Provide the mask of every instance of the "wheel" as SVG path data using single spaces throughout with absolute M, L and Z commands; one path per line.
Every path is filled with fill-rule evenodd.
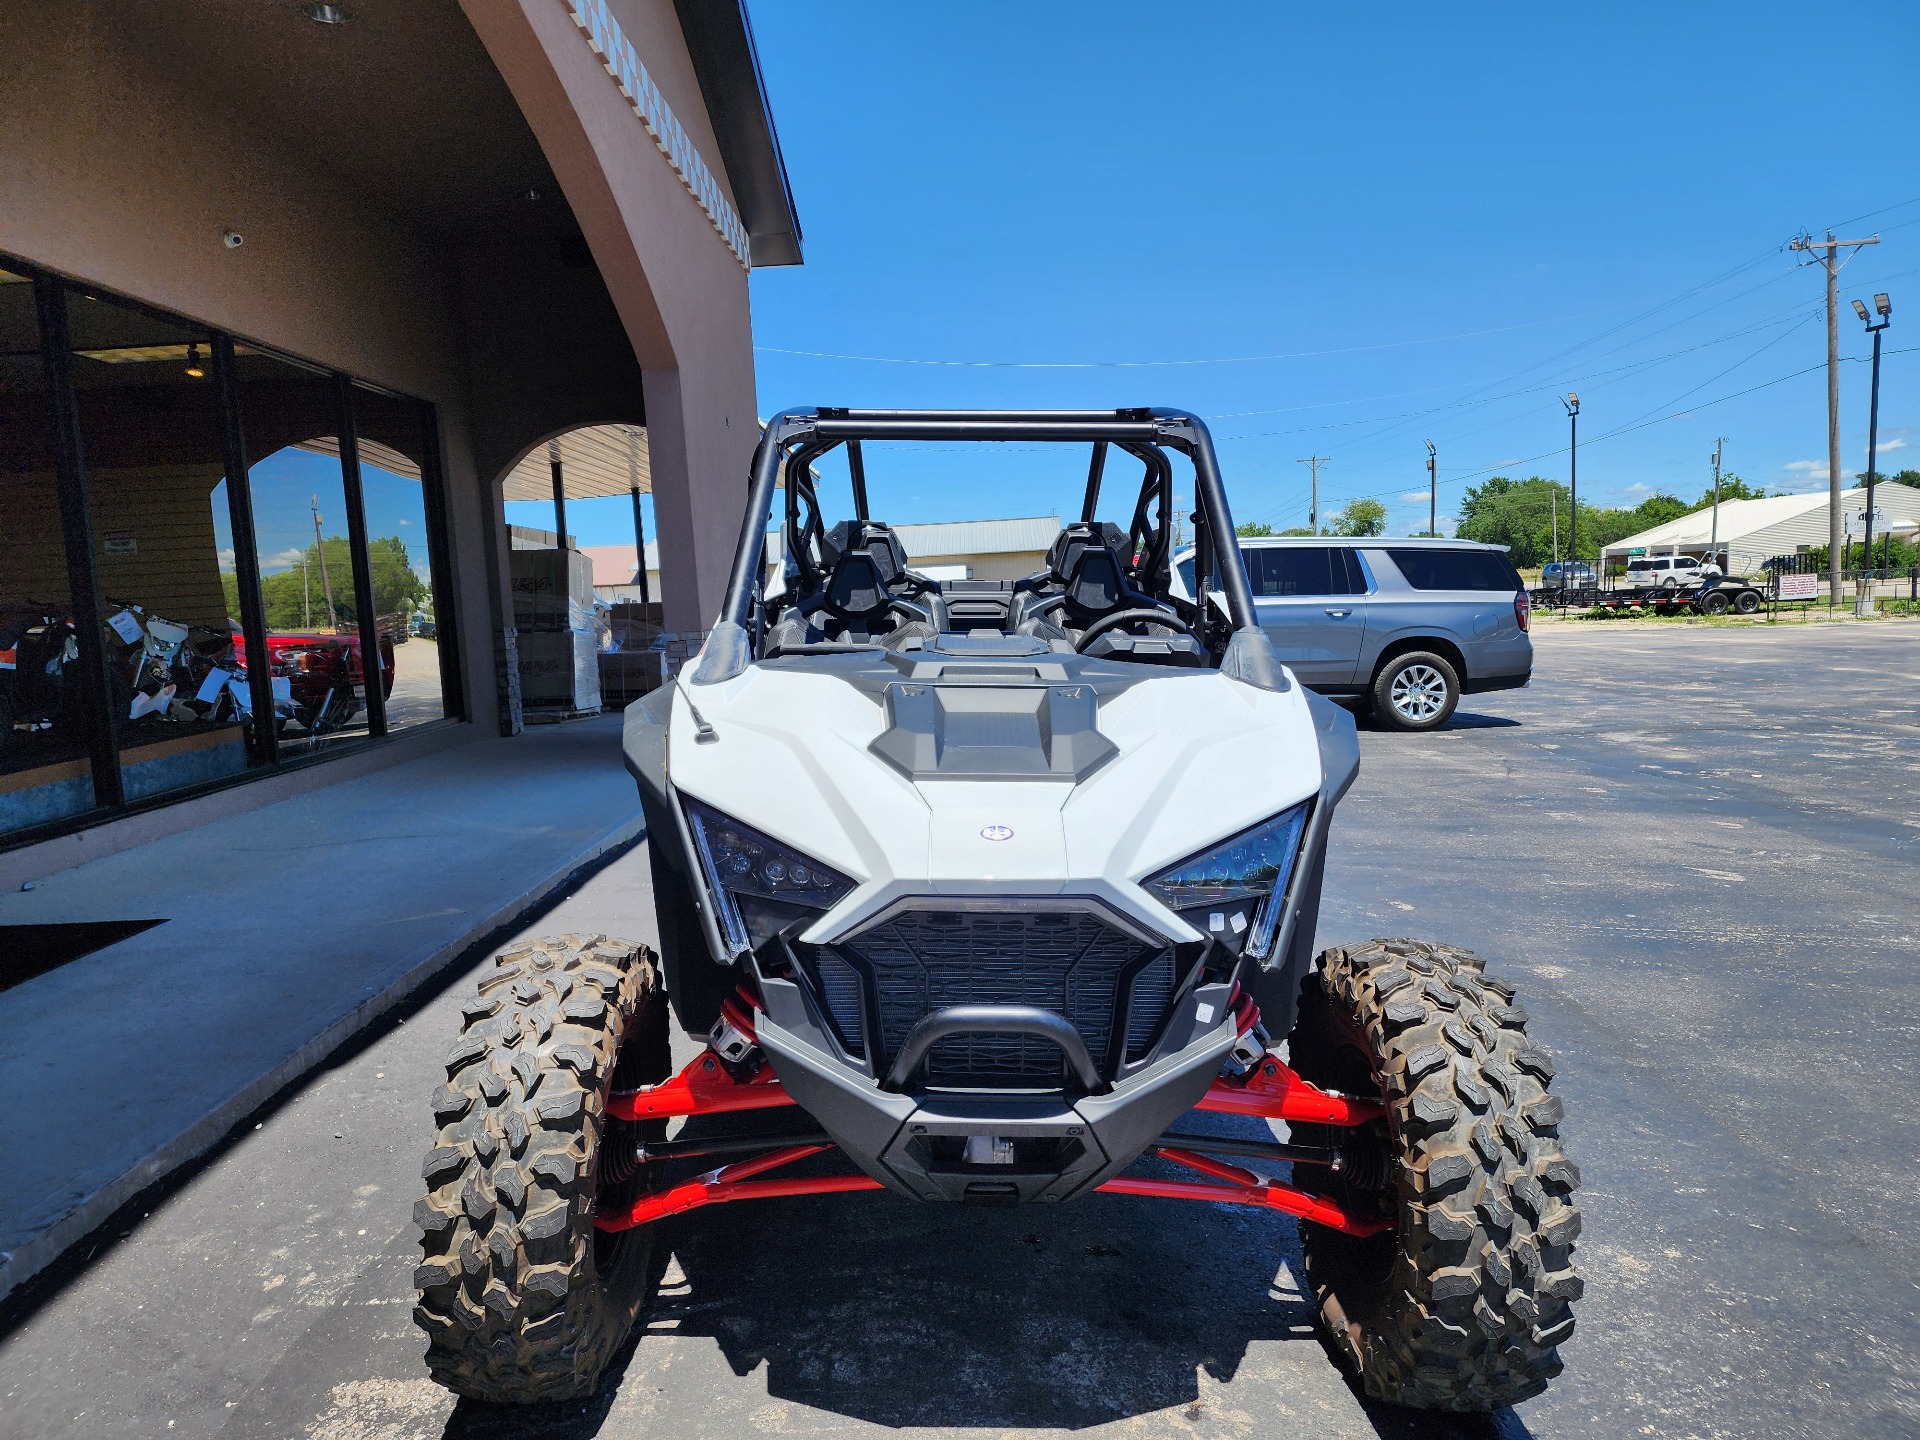
M 653 1227 L 604 1234 L 594 1228 L 595 1212 L 626 1208 L 646 1188 L 648 1171 L 634 1160 L 637 1144 L 664 1136 L 663 1122 L 631 1123 L 603 1119 L 608 1094 L 665 1079 L 670 1070 L 667 1017 L 652 953 L 622 940 L 571 935 L 532 942 L 500 954 L 465 1008 L 465 1024 L 447 1060 L 447 1083 L 432 1097 L 439 1135 L 422 1169 L 428 1190 L 414 1212 L 423 1232 L 415 1320 L 428 1336 L 427 1364 L 435 1380 L 462 1395 L 486 1401 L 534 1402 L 586 1397 L 629 1332 L 646 1295 Z
M 1479 958 L 1462 949 L 1408 940 L 1377 940 L 1351 950 L 1329 949 L 1306 979 L 1289 1055 L 1296 1072 L 1326 1089 L 1383 1096 L 1390 1114 L 1362 1131 L 1294 1125 L 1294 1139 L 1347 1151 L 1342 1171 L 1296 1165 L 1294 1182 L 1338 1201 L 1352 1213 L 1390 1218 L 1396 1228 L 1362 1240 L 1307 1223 L 1301 1227 L 1308 1282 L 1336 1350 L 1371 1396 L 1396 1404 L 1449 1411 L 1485 1411 L 1539 1394 L 1562 1368 L 1556 1347 L 1573 1331 L 1572 1307 L 1583 1287 L 1570 1257 L 1582 1220 L 1571 1199 L 1580 1177 L 1558 1140 L 1562 1104 L 1546 1090 L 1555 1067 L 1525 1036 L 1526 1015 L 1507 986 L 1485 976 Z
M 1709 615 L 1720 615 L 1728 612 L 1732 603 L 1727 595 L 1716 592 L 1709 592 L 1700 600 L 1700 608 L 1703 613 Z
M 1436 729 L 1454 713 L 1461 692 L 1458 674 L 1446 659 L 1434 653 L 1415 651 L 1398 655 L 1384 665 L 1374 679 L 1370 692 L 1376 714 L 1391 727 L 1405 732 Z
M 713 962 L 688 880 L 664 859 L 657 842 L 648 839 L 649 863 L 660 939 L 664 986 L 676 1018 L 689 1033 L 704 1038 L 720 1014 L 721 1002 L 732 993 L 736 982 L 732 971 Z
M 1749 590 L 1740 592 L 1733 600 L 1735 612 L 1743 615 L 1756 613 L 1760 609 L 1761 603 L 1761 597 L 1755 592 Z

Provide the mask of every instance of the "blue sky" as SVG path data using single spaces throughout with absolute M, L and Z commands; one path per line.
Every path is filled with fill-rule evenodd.
M 1439 446 L 1442 515 L 1488 473 L 1565 475 L 1567 424 L 1557 395 L 1581 392 L 1581 495 L 1627 505 L 1656 488 L 1697 496 L 1719 435 L 1731 470 L 1772 489 L 1823 489 L 1826 470 L 1822 280 L 1780 247 L 1803 227 L 1883 236 L 1842 274 L 1842 355 L 1869 351 L 1848 299 L 1886 288 L 1896 304 L 1882 381 L 1883 472 L 1919 443 L 1920 331 L 1920 120 L 1907 77 L 1920 37 L 1920 5 L 1859 2 L 1830 34 L 1805 6 L 1769 3 L 1539 7 L 1068 4 L 753 3 L 751 16 L 806 236 L 806 265 L 753 274 L 759 405 L 1180 405 L 1210 417 L 1239 519 L 1304 524 L 1308 454 L 1322 455 L 1323 513 L 1360 494 L 1388 502 L 1395 532 L 1425 525 L 1425 439 Z M 1045 453 L 940 451 L 868 461 L 877 508 L 902 521 L 1058 512 L 1074 505 L 1084 459 Z M 1844 463 L 1865 466 L 1867 366 L 1842 364 Z M 584 543 L 631 540 L 624 500 L 568 507 Z M 526 505 L 512 519 L 550 526 L 551 506 Z
M 257 547 L 263 574 L 275 574 L 299 563 L 301 554 L 314 543 L 313 507 L 317 505 L 325 536 L 344 536 L 347 529 L 340 461 L 328 456 L 287 448 L 261 459 L 249 470 Z M 430 566 L 425 533 L 424 500 L 419 482 L 389 472 L 363 459 L 361 473 L 369 538 L 397 536 L 405 543 L 413 570 L 431 584 Z M 222 569 L 231 570 L 231 535 L 223 484 L 214 496 L 213 517 Z M 630 505 L 627 537 L 631 540 Z

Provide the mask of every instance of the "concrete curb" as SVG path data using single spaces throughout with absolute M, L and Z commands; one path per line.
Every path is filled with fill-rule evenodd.
M 84 1199 L 25 1244 L 0 1255 L 0 1303 L 93 1232 L 133 1197 L 209 1152 L 239 1123 L 283 1088 L 307 1075 L 345 1044 L 492 935 L 540 907 L 582 870 L 611 857 L 645 836 L 644 818 L 636 815 L 604 831 L 570 859 L 542 875 L 525 890 L 389 982 L 384 989 L 370 994 L 283 1060 L 255 1078 L 186 1129 Z

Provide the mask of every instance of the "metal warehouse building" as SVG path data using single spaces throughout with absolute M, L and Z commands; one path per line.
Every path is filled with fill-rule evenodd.
M 1680 554 L 1717 559 L 1730 575 L 1756 571 L 1769 560 L 1827 545 L 1829 538 L 1829 496 L 1824 492 L 1723 502 L 1718 508 L 1717 528 L 1712 508 L 1704 509 L 1616 541 L 1603 549 L 1603 562 L 1623 561 L 1634 554 Z M 1875 487 L 1875 508 L 1892 527 L 1920 522 L 1920 489 L 1883 479 Z M 1855 544 L 1864 538 L 1865 488 L 1843 491 L 1842 510 Z M 1875 535 L 1884 533 L 1881 520 L 1876 520 Z
M 722 595 L 757 431 L 748 283 L 751 266 L 799 264 L 801 237 L 746 17 L 739 0 L 203 0 L 191 5 L 21 0 L 0 10 L 0 134 L 0 689 L 0 849 L 45 843 L 64 864 L 314 785 L 320 761 L 329 780 L 519 726 L 519 663 L 502 494 L 553 484 L 552 453 L 574 462 L 563 495 L 652 493 L 667 627 L 697 633 Z

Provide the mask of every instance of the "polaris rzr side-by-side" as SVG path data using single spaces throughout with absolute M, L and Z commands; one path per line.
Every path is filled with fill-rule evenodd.
M 460 1393 L 489 1400 L 552 1400 L 591 1392 L 646 1301 L 656 1222 L 705 1205 L 880 1188 L 914 1200 L 1020 1205 L 1127 1196 L 1246 1205 L 1296 1216 L 1319 1318 L 1368 1395 L 1411 1406 L 1483 1411 L 1542 1391 L 1574 1322 L 1577 1170 L 1562 1151 L 1551 1060 L 1529 1040 L 1513 990 L 1452 945 L 1393 938 L 1312 954 L 1330 821 L 1360 762 L 1352 717 L 1294 682 L 1258 626 L 1215 454 L 1203 423 L 1183 411 L 911 412 L 817 408 L 777 414 L 763 433 L 724 609 L 687 670 L 625 714 L 624 745 L 646 818 L 661 953 L 602 936 L 566 936 L 509 949 L 479 983 L 433 1103 L 440 1134 L 426 1161 L 418 1309 L 433 1376 Z M 899 441 L 1091 446 L 1084 502 L 1035 574 L 1014 581 L 938 580 L 915 573 L 893 531 L 869 512 L 864 447 Z M 1198 581 L 1182 597 L 1170 583 L 1176 460 L 1190 466 Z M 829 524 L 815 463 L 844 446 L 853 515 Z M 1121 526 L 1100 518 L 1103 475 L 1121 464 L 1140 472 Z M 706 1044 L 677 1074 L 668 1057 L 672 1016 Z M 1288 1124 L 1284 1142 L 1265 1126 L 1192 1121 L 1191 1112 Z M 783 505 L 777 571 L 766 562 L 775 501 Z

